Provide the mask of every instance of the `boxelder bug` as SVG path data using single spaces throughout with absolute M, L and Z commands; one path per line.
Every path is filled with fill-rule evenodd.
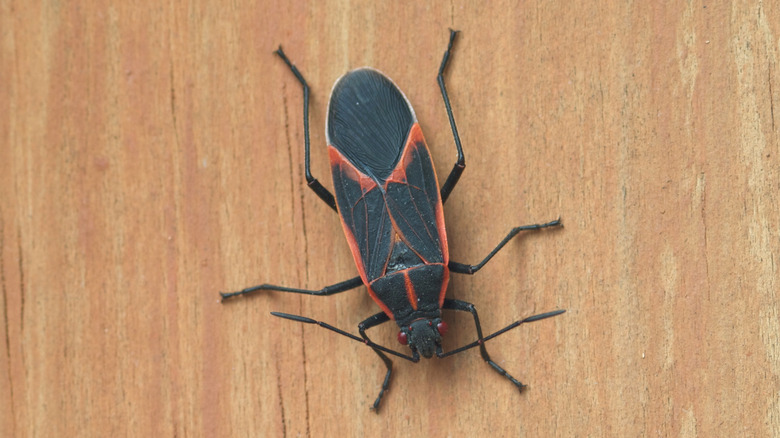
M 221 295 L 224 299 L 261 290 L 268 290 L 325 296 L 343 292 L 365 284 L 371 297 L 383 310 L 358 324 L 360 337 L 319 321 L 300 316 L 271 312 L 275 316 L 320 326 L 370 346 L 386 364 L 387 372 L 373 409 L 377 409 L 390 382 L 392 363 L 386 353 L 414 362 L 435 356 L 442 358 L 478 346 L 484 360 L 496 371 L 522 390 L 524 386 L 490 358 L 485 347 L 485 342 L 517 326 L 561 314 L 561 310 L 535 315 L 516 322 L 488 336 L 483 335 L 477 312 L 473 304 L 445 297 L 450 272 L 470 275 L 478 271 L 520 231 L 562 226 L 559 219 L 547 223 L 516 227 L 476 266 L 449 260 L 442 206 L 457 183 L 465 167 L 465 160 L 443 78 L 457 32 L 451 31 L 448 47 L 444 54 L 437 77 L 457 149 L 457 161 L 440 190 L 430 155 L 414 112 L 407 98 L 388 77 L 371 68 L 362 68 L 348 72 L 335 83 L 329 102 L 326 135 L 334 185 L 335 197 L 310 174 L 308 114 L 309 87 L 302 75 L 280 48 L 275 53 L 286 63 L 303 87 L 305 150 L 305 174 L 309 186 L 326 204 L 339 213 L 343 228 L 360 276 L 317 290 L 308 290 L 264 284 Z M 446 353 L 442 352 L 441 339 L 448 327 L 441 317 L 441 309 L 469 312 L 473 315 L 478 337 L 477 341 Z M 366 334 L 366 330 L 393 319 L 400 328 L 397 340 L 411 349 L 411 356 L 374 343 Z

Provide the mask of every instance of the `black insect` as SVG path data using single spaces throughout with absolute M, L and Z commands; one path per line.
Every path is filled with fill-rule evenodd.
M 309 87 L 302 75 L 280 48 L 275 53 L 284 60 L 303 87 L 305 147 L 305 172 L 309 187 L 329 206 L 339 213 L 344 231 L 359 273 L 357 277 L 317 290 L 298 289 L 265 284 L 230 293 L 221 294 L 224 299 L 261 290 L 268 290 L 316 295 L 331 295 L 365 285 L 369 294 L 382 311 L 358 324 L 360 337 L 319 321 L 300 316 L 271 312 L 276 316 L 305 323 L 316 324 L 370 346 L 386 364 L 387 372 L 373 409 L 377 409 L 390 382 L 392 363 L 386 353 L 415 362 L 421 358 L 445 357 L 479 346 L 483 360 L 521 390 L 524 386 L 490 358 L 483 343 L 522 324 L 548 318 L 565 312 L 560 310 L 532 316 L 516 322 L 488 336 L 483 335 L 475 305 L 461 300 L 445 298 L 450 273 L 473 274 L 480 269 L 520 231 L 562 226 L 560 220 L 514 228 L 479 264 L 471 265 L 450 261 L 442 206 L 457 183 L 465 167 L 465 160 L 444 81 L 444 74 L 457 33 L 451 30 L 449 43 L 442 60 L 437 77 L 457 149 L 457 160 L 443 186 L 439 186 L 431 157 L 413 109 L 406 97 L 391 80 L 377 70 L 365 68 L 350 71 L 337 81 L 331 95 L 327 118 L 327 137 L 335 197 L 312 176 L 310 170 L 308 115 Z M 473 315 L 479 340 L 443 354 L 441 340 L 448 328 L 442 318 L 442 310 L 464 311 Z M 399 327 L 398 341 L 411 349 L 411 356 L 374 343 L 366 334 L 365 330 L 394 319 Z

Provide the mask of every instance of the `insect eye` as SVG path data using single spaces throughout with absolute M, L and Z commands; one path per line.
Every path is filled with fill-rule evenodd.
M 448 325 L 443 321 L 442 321 L 437 324 L 437 329 L 440 335 L 443 336 L 445 335 L 448 330 Z
M 407 345 L 408 343 L 408 336 L 405 332 L 401 331 L 398 334 L 398 342 L 403 345 Z

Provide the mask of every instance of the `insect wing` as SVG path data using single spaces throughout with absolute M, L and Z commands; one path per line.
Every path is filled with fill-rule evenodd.
M 390 264 L 390 270 L 421 264 L 446 264 L 448 260 L 446 236 L 438 185 L 432 161 L 412 108 L 405 96 L 391 80 L 376 70 L 365 68 L 349 72 L 334 85 L 328 111 L 327 135 L 335 193 L 345 233 L 362 278 L 366 284 L 385 275 Z
M 396 169 L 386 183 L 386 201 L 394 227 L 400 237 L 422 260 L 426 264 L 447 264 L 448 260 L 447 242 L 443 217 L 443 211 L 438 184 L 432 161 L 419 125 L 415 123 L 411 131 L 402 157 Z

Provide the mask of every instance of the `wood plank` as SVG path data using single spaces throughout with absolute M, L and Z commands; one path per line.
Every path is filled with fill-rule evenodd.
M 577 5 L 540 2 L 333 2 L 281 2 L 86 4 L 5 1 L 0 3 L 0 304 L 0 428 L 15 436 L 319 436 L 476 435 L 488 430 L 499 436 L 768 436 L 780 431 L 780 351 L 777 291 L 779 236 L 778 50 L 780 10 L 770 2 Z M 488 343 L 494 359 L 530 387 L 522 395 L 484 364 L 476 351 L 416 364 L 395 362 L 395 378 L 379 415 L 370 412 L 384 369 L 371 350 L 321 329 L 272 318 L 270 310 L 306 315 L 355 332 L 357 323 L 378 309 L 362 289 L 327 298 L 265 294 L 221 305 L 217 293 L 264 282 L 315 288 L 351 277 L 356 272 L 336 215 L 307 188 L 303 172 L 303 135 L 300 86 L 272 51 L 281 43 L 311 84 L 312 172 L 330 187 L 323 132 L 328 95 L 333 82 L 348 69 L 370 64 L 392 77 L 413 103 L 441 177 L 454 163 L 455 151 L 435 77 L 450 27 L 462 30 L 447 79 L 468 167 L 445 208 L 452 259 L 476 263 L 514 226 L 563 217 L 565 229 L 527 235 L 513 242 L 476 276 L 453 276 L 449 295 L 475 303 L 487 332 L 531 314 L 565 307 L 567 314 L 518 329 Z M 451 315 L 447 349 L 471 341 L 475 334 L 468 315 Z M 396 329 L 387 325 L 371 334 L 377 341 L 394 347 Z

